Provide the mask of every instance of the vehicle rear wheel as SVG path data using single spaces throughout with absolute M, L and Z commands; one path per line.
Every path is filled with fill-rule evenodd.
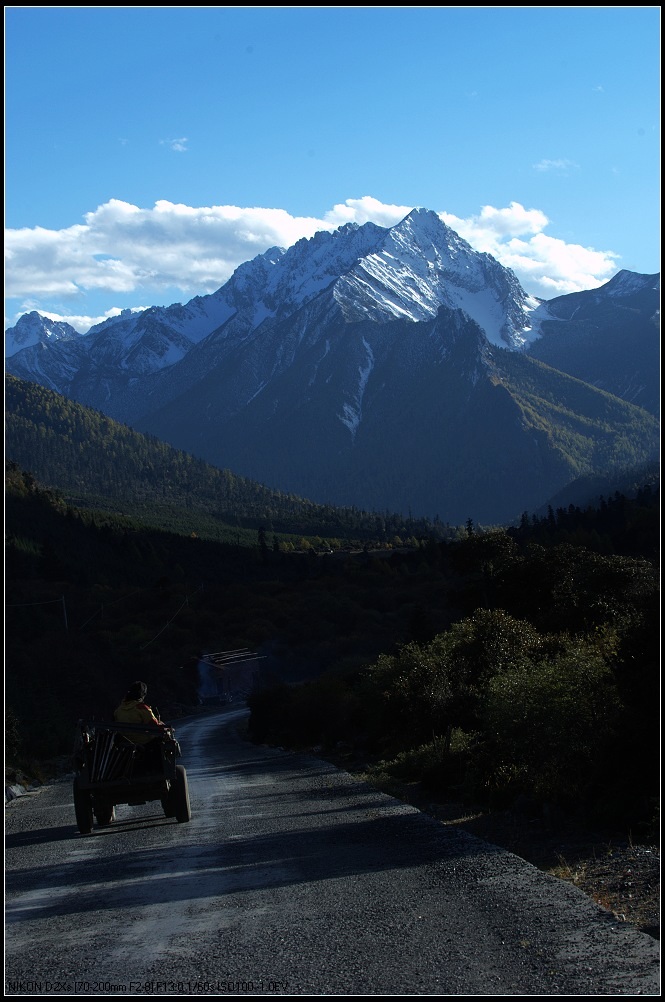
M 174 784 L 172 790 L 172 801 L 174 809 L 174 814 L 178 823 L 183 823 L 191 821 L 191 812 L 187 777 L 185 768 L 181 765 L 177 765 L 176 768 Z
M 79 832 L 83 835 L 91 834 L 93 823 L 93 815 L 92 798 L 89 791 L 81 790 L 75 778 L 73 786 L 74 805 L 76 820 Z
M 175 811 L 173 793 L 173 786 L 168 794 L 160 800 L 166 818 L 171 818 L 175 817 Z
M 96 800 L 94 806 L 94 812 L 98 826 L 105 827 L 109 825 L 113 822 L 115 815 L 114 805 L 108 801 L 104 800 Z

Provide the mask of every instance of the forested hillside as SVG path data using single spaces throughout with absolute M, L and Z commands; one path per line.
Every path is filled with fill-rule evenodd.
M 8 701 L 21 724 L 23 755 L 42 757 L 68 750 L 73 723 L 80 714 L 105 715 L 128 680 L 145 676 L 163 712 L 174 713 L 197 704 L 199 680 L 196 665 L 201 652 L 244 647 L 261 648 L 264 670 L 274 667 L 278 678 L 310 677 L 342 657 L 362 660 L 407 637 L 419 601 L 428 603 L 431 584 L 425 579 L 395 590 L 385 562 L 361 553 L 354 560 L 347 553 L 285 552 L 268 544 L 264 532 L 254 531 L 253 547 L 239 546 L 158 530 L 131 518 L 72 506 L 57 492 L 42 487 L 32 475 L 9 462 L 6 493 L 6 681 Z M 436 621 L 448 622 L 444 606 Z
M 285 494 L 206 463 L 148 435 L 141 434 L 95 411 L 41 386 L 6 375 L 5 456 L 30 472 L 45 486 L 57 489 L 76 505 L 121 513 L 166 530 L 227 542 L 253 544 L 259 527 L 269 534 L 269 545 L 273 544 L 275 532 L 286 538 L 281 541 L 297 547 L 301 536 L 316 538 L 334 548 L 370 541 L 391 543 L 413 538 L 455 536 L 456 528 L 398 513 L 372 513 L 317 504 L 290 494 Z
M 479 532 L 470 520 L 460 540 L 421 539 L 410 549 L 318 554 L 289 553 L 269 546 L 258 531 L 250 548 L 152 529 L 130 518 L 78 509 L 10 462 L 6 489 L 6 675 L 8 759 L 35 762 L 70 751 L 74 725 L 79 716 L 107 716 L 130 681 L 143 678 L 165 719 L 193 710 L 200 700 L 199 658 L 203 653 L 247 647 L 260 654 L 251 705 L 254 738 L 300 746 L 347 746 L 385 772 L 400 770 L 473 802 L 499 803 L 526 796 L 560 804 L 564 809 L 619 815 L 634 826 L 654 824 L 659 780 L 659 496 L 652 484 L 631 499 L 618 494 L 592 508 L 553 511 L 541 519 L 526 515 L 516 529 Z
M 659 492 L 649 484 L 631 500 L 618 493 L 594 508 L 550 511 L 544 519 L 524 517 L 519 529 L 476 534 L 471 523 L 465 541 L 432 543 L 423 550 L 418 568 L 395 555 L 386 571 L 398 580 L 403 573 L 426 574 L 435 585 L 433 601 L 419 608 L 420 618 L 412 620 L 412 635 L 358 668 L 338 665 L 301 687 L 278 685 L 252 694 L 250 728 L 255 740 L 296 747 L 315 746 L 363 765 L 379 785 L 418 782 L 435 794 L 488 810 L 520 803 L 539 813 L 545 810 L 585 822 L 617 825 L 636 838 L 658 838 L 660 765 L 659 540 Z M 451 618 L 441 631 L 434 618 L 444 601 Z

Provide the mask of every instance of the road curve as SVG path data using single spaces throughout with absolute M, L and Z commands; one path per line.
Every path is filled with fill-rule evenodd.
M 164 818 L 157 803 L 140 808 L 119 807 L 115 825 L 80 837 L 75 826 L 70 782 L 58 783 L 10 802 L 6 809 L 5 995 L 589 995 L 660 995 L 659 944 L 600 909 L 577 888 L 546 875 L 510 853 L 445 825 L 364 785 L 325 762 L 247 743 L 235 731 L 243 710 L 192 720 L 176 727 L 189 780 L 193 819 L 186 825 Z

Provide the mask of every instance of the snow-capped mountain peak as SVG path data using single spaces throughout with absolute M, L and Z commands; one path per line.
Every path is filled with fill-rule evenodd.
M 522 348 L 531 327 L 528 318 L 529 299 L 513 274 L 488 255 L 477 252 L 431 210 L 416 207 L 399 223 L 385 231 L 381 245 L 361 259 L 335 286 L 335 296 L 347 320 L 370 318 L 379 322 L 399 318 L 416 322 L 433 319 L 442 305 L 452 309 L 460 309 L 479 324 L 490 342 L 505 348 Z
M 480 325 L 489 341 L 502 347 L 521 348 L 529 332 L 528 299 L 513 274 L 488 255 L 477 253 L 432 210 L 415 208 L 397 225 L 387 229 L 370 222 L 363 225 L 352 223 L 302 239 L 288 249 L 273 247 L 237 268 L 227 283 L 212 295 L 195 297 L 183 306 L 153 307 L 141 312 L 126 310 L 80 335 L 68 325 L 49 321 L 38 314 L 25 315 L 7 335 L 7 357 L 49 339 L 85 338 L 81 348 L 96 362 L 144 375 L 178 363 L 196 345 L 216 332 L 222 332 L 233 317 L 235 337 L 244 338 L 266 320 L 284 320 L 329 288 L 346 322 L 368 319 L 381 323 L 399 319 L 415 322 L 433 319 L 441 306 L 462 310 Z
M 286 251 L 266 278 L 266 283 L 261 295 L 261 301 L 266 311 L 274 315 L 285 316 L 304 305 L 329 286 L 353 266 L 355 262 L 376 247 L 386 231 L 372 222 L 361 227 L 353 222 L 331 232 L 321 231 L 309 239 L 303 238 Z
M 21 315 L 14 327 L 5 332 L 5 357 L 11 357 L 22 349 L 41 344 L 53 343 L 57 341 L 73 341 L 83 336 L 66 322 L 53 320 L 35 311 Z
M 373 223 L 345 225 L 334 231 L 320 231 L 310 238 L 303 238 L 285 251 L 277 247 L 240 266 L 217 294 L 235 314 L 233 328 L 219 329 L 218 337 L 243 339 L 265 322 L 285 320 L 328 289 L 347 324 L 369 319 L 382 324 L 398 319 L 416 322 L 435 319 L 441 306 L 463 311 L 481 327 L 490 342 L 504 348 L 521 349 L 534 335 L 528 313 L 534 306 L 513 274 L 487 254 L 478 253 L 431 210 L 416 207 L 397 225 L 387 229 Z
M 137 313 L 126 311 L 82 335 L 32 313 L 8 333 L 7 373 L 48 387 L 239 474 L 330 503 L 449 512 L 454 517 L 512 517 L 513 506 L 539 504 L 583 468 L 592 471 L 598 454 L 616 461 L 625 441 L 625 454 L 650 456 L 657 438 L 657 422 L 637 409 L 646 405 L 656 413 L 659 338 L 657 277 L 621 272 L 603 287 L 543 302 L 528 297 L 513 274 L 489 254 L 477 252 L 432 211 L 418 207 L 392 228 L 351 224 L 301 240 L 286 250 L 275 246 L 238 268 L 214 294 Z M 607 441 L 609 413 L 618 437 Z
M 138 312 L 127 310 L 80 335 L 68 325 L 51 321 L 35 313 L 25 315 L 7 336 L 8 371 L 23 378 L 34 379 L 96 406 L 101 394 L 104 401 L 111 399 L 125 419 L 175 398 L 213 369 L 226 365 L 231 354 L 256 341 L 251 377 L 241 391 L 226 396 L 235 411 L 254 399 L 307 348 L 317 352 L 317 368 L 329 349 L 331 324 L 355 338 L 355 325 L 368 322 L 382 327 L 399 322 L 400 339 L 417 342 L 414 326 L 446 317 L 435 331 L 453 330 L 453 314 L 473 323 L 489 345 L 516 351 L 531 350 L 541 339 L 546 326 L 570 319 L 586 296 L 600 302 L 636 294 L 658 277 L 622 272 L 600 289 L 543 303 L 527 296 L 514 274 L 488 254 L 477 252 L 431 209 L 415 208 L 393 227 L 351 223 L 332 231 L 323 230 L 285 249 L 274 246 L 237 268 L 229 280 L 214 293 L 164 307 L 154 307 Z M 367 364 L 359 358 L 356 369 L 364 373 Z M 441 341 L 441 358 L 448 349 Z M 155 398 L 148 406 L 147 391 Z

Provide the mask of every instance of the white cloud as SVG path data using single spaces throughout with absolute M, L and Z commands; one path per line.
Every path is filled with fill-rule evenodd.
M 619 255 L 611 251 L 599 251 L 551 237 L 542 232 L 551 223 L 546 215 L 538 209 L 525 209 L 520 203 L 511 202 L 509 208 L 497 209 L 491 206 L 483 206 L 479 215 L 464 220 L 445 213 L 440 214 L 443 220 L 478 251 L 490 253 L 505 266 L 512 269 L 526 290 L 541 298 L 551 298 L 555 296 L 594 288 L 606 282 L 616 272 Z
M 414 206 L 407 206 L 387 205 L 370 196 L 364 196 L 359 199 L 348 199 L 343 203 L 338 204 L 324 215 L 325 222 L 332 228 L 336 228 L 348 222 L 354 222 L 360 225 L 370 221 L 382 226 L 389 227 L 402 220 L 411 210 Z
M 525 209 L 520 203 L 512 202 L 508 208 L 498 209 L 487 205 L 482 207 L 480 215 L 462 219 L 448 213 L 440 213 L 442 220 L 470 243 L 475 249 L 496 255 L 500 248 L 502 240 L 508 237 L 541 232 L 549 223 L 547 216 L 538 209 Z
M 169 146 L 167 147 L 176 152 L 186 152 L 187 150 L 188 138 L 184 137 L 179 139 L 174 139 L 160 140 L 160 144 Z
M 136 293 L 143 302 L 157 303 L 165 291 L 186 297 L 212 292 L 226 282 L 238 265 L 275 245 L 286 247 L 323 229 L 332 230 L 345 223 L 372 221 L 387 228 L 405 217 L 412 206 L 385 204 L 368 195 L 336 204 L 321 217 L 294 216 L 279 208 L 223 206 L 195 207 L 161 200 L 148 210 L 114 198 L 85 215 L 84 222 L 56 231 L 39 227 L 8 230 L 6 234 L 5 294 L 10 297 L 42 304 L 33 307 L 47 313 L 58 303 L 57 315 L 80 329 L 80 324 L 63 315 L 62 301 L 78 299 L 82 306 L 86 293 L 97 292 L 125 298 Z M 488 252 L 514 271 L 528 292 L 542 298 L 599 286 L 616 271 L 617 253 L 595 250 L 544 235 L 549 221 L 542 211 L 513 202 L 506 208 L 483 206 L 479 214 L 464 219 L 442 211 L 440 217 L 478 251 Z
M 578 167 L 577 163 L 564 158 L 557 159 L 544 159 L 533 165 L 533 169 L 540 171 L 556 171 L 560 173 L 565 173 L 570 170 Z
M 513 238 L 502 249 L 502 263 L 513 270 L 518 276 L 524 287 L 536 285 L 541 291 L 537 293 L 542 298 L 552 298 L 556 296 L 591 289 L 604 283 L 616 272 L 618 255 L 608 251 L 599 251 L 576 244 L 571 244 L 538 232 L 527 241 Z

